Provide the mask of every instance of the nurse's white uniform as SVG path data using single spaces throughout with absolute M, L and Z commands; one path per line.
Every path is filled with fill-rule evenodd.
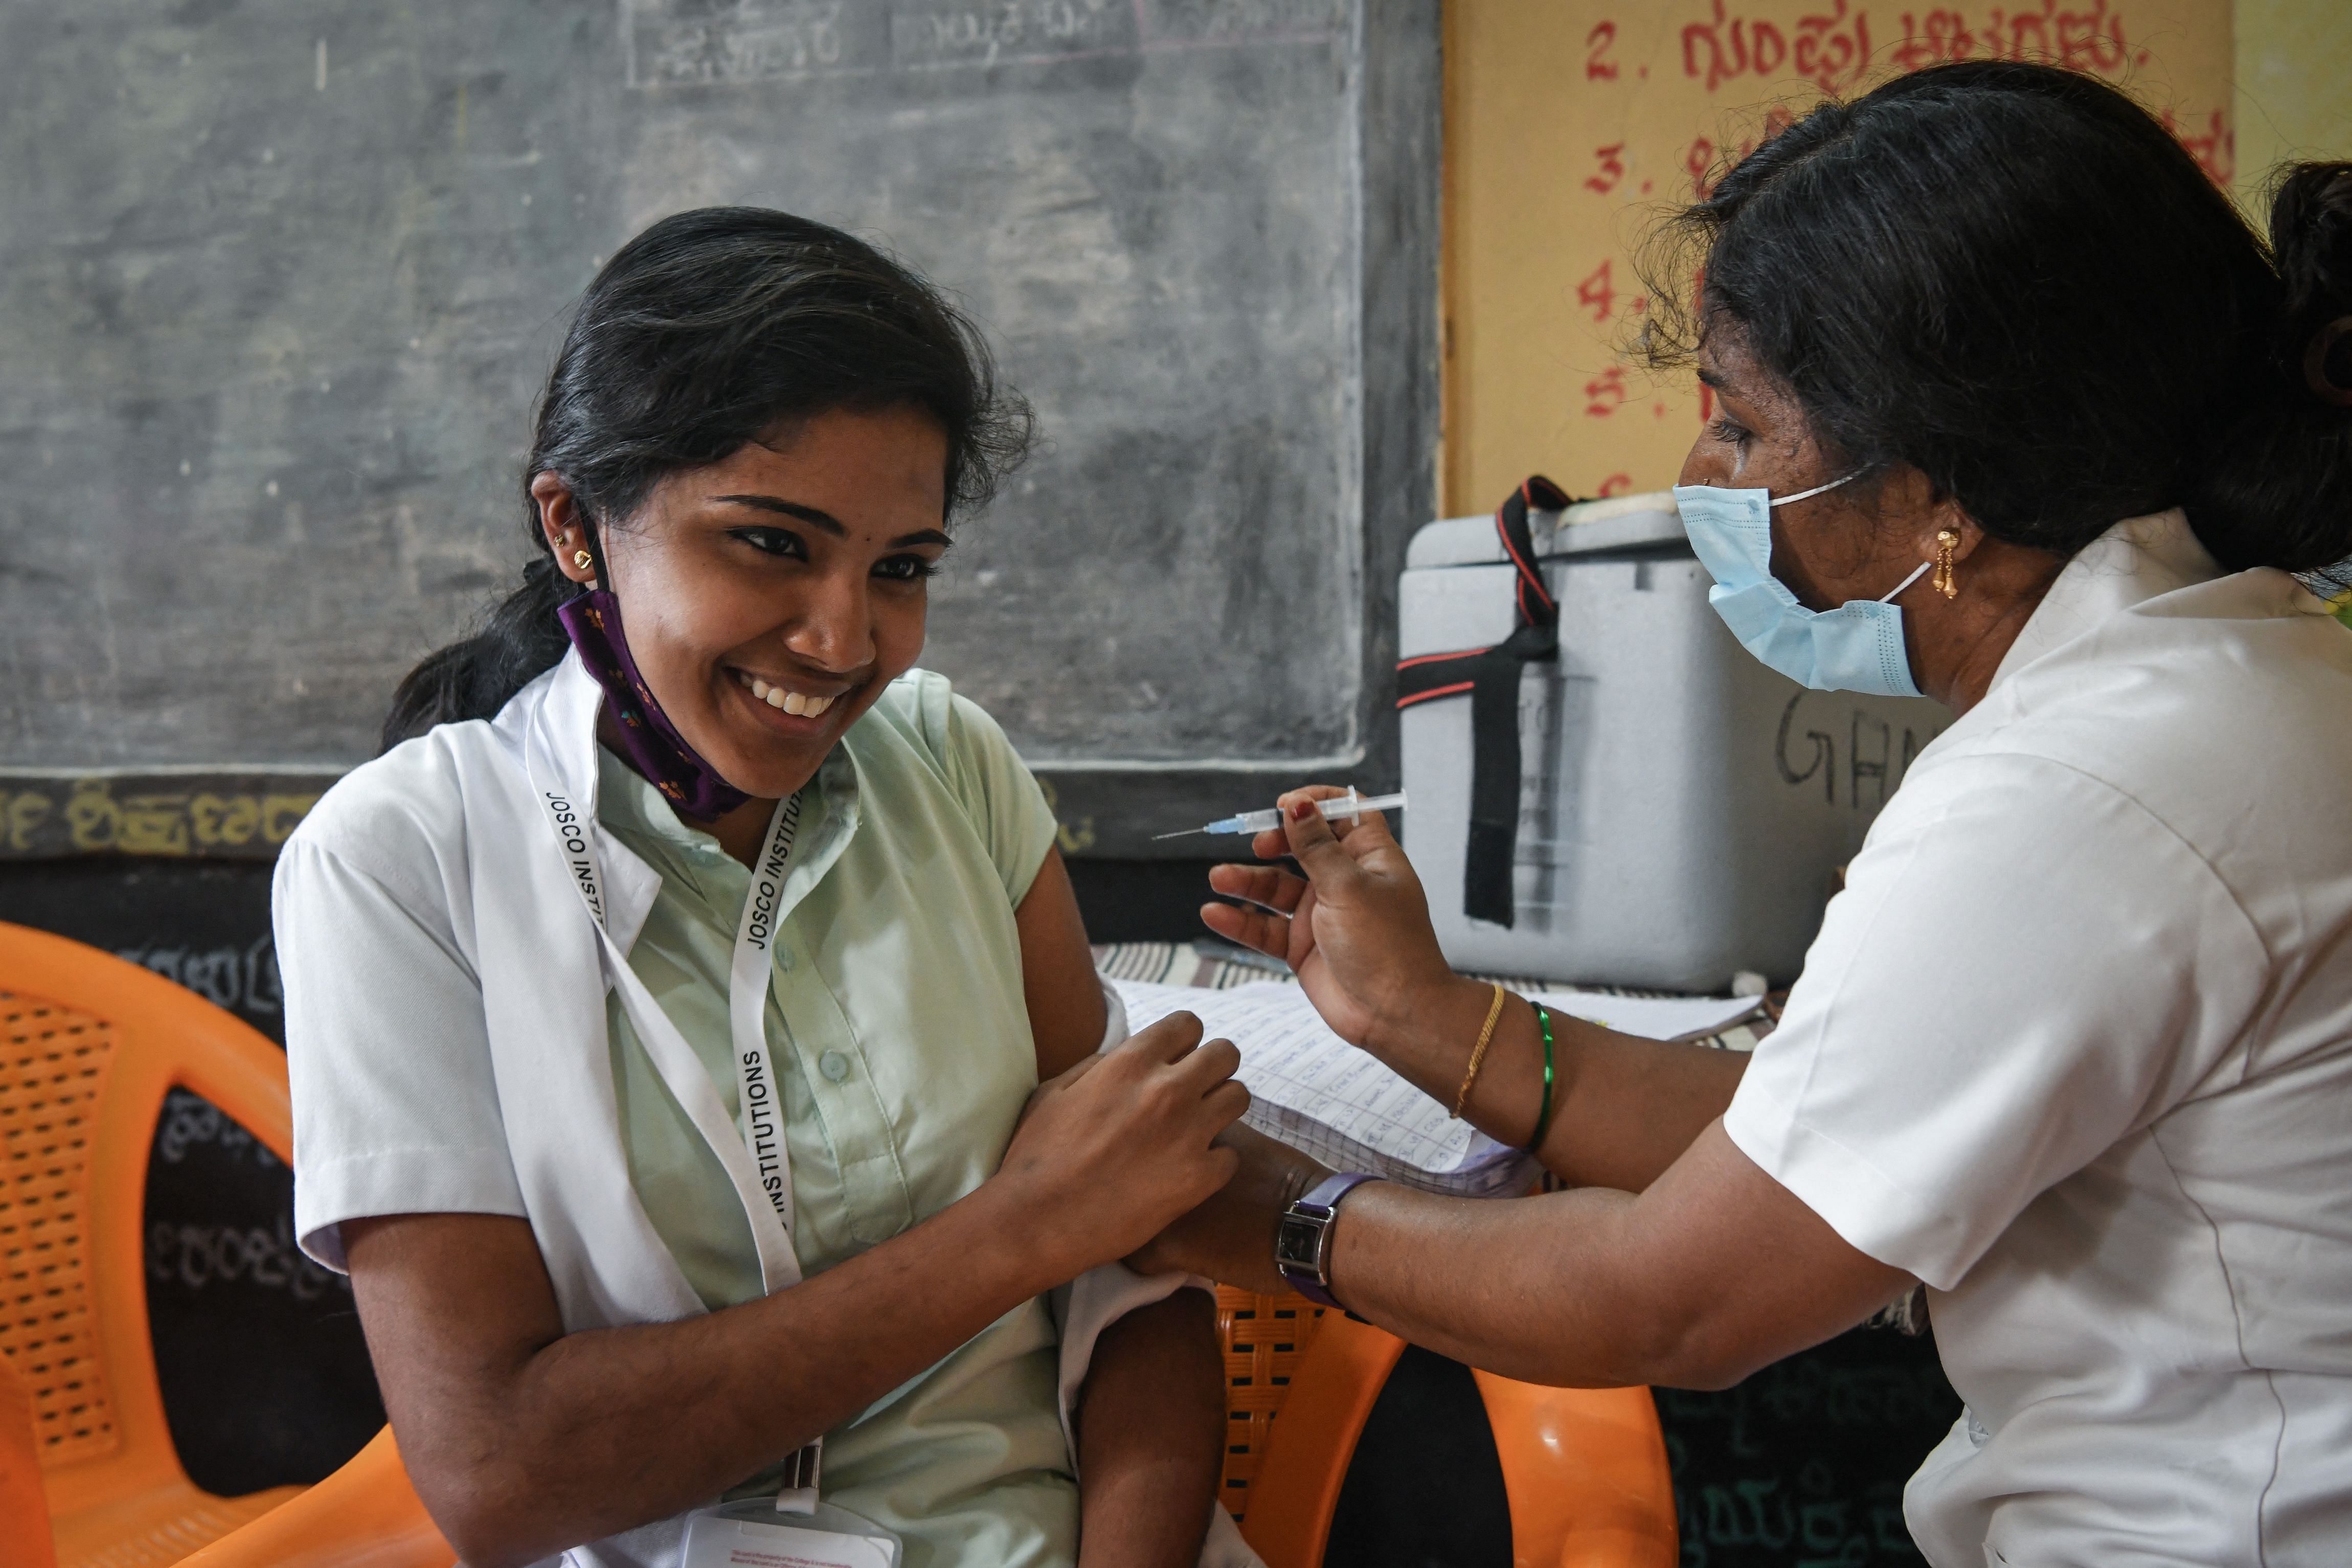
M 2176 512 L 2122 523 L 2067 566 L 2000 668 L 1988 696 L 1923 752 L 1851 866 L 1777 1031 L 1760 1046 L 1725 1122 L 1733 1141 L 1861 1250 L 1927 1282 L 1937 1348 L 1968 1411 L 1908 1487 L 1906 1515 L 1933 1564 L 2242 1564 L 2335 1568 L 2352 1562 L 2352 636 L 2289 576 L 2265 569 L 2222 577 Z

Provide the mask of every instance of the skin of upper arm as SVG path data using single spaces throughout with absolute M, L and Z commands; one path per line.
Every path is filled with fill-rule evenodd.
M 1107 1023 L 1107 1009 L 1072 884 L 1057 848 L 1050 849 L 1014 915 L 1022 950 L 1024 994 L 1032 1028 L 1040 1082 L 1050 1080 L 1094 1053 L 1101 1045 Z
M 564 1333 L 552 1286 L 528 1220 L 501 1216 L 431 1212 L 348 1220 L 341 1226 L 357 1307 L 388 1415 L 399 1437 L 404 1464 L 439 1527 L 462 1549 L 477 1519 L 494 1517 L 523 1479 L 499 1464 L 513 1389 L 533 1356 Z
M 1902 1296 L 1916 1282 L 1908 1273 L 1863 1253 L 1738 1148 L 1717 1120 L 1703 1132 L 1688 1151 L 1628 1207 L 1628 1240 L 1645 1269 L 1654 1270 L 1668 1309 L 1664 1320 L 1679 1330 L 1670 1358 L 1693 1387 L 1727 1387 L 1773 1362 L 1843 1333 Z

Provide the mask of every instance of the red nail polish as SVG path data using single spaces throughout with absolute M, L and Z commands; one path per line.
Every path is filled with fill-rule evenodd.
M 1314 815 L 1316 810 L 1316 802 L 1308 800 L 1302 800 L 1293 803 L 1290 809 L 1290 819 L 1295 821 L 1305 821 Z

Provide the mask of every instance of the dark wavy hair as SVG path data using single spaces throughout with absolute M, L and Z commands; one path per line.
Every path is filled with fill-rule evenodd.
M 529 487 L 540 474 L 551 472 L 565 481 L 592 530 L 624 527 L 665 476 L 720 461 L 758 437 L 824 412 L 914 406 L 932 416 L 948 440 L 946 486 L 950 516 L 982 506 L 1029 449 L 1033 418 L 1020 394 L 1001 385 L 982 332 L 919 276 L 867 245 L 829 226 L 772 210 L 725 206 L 682 213 L 653 224 L 609 259 L 579 302 L 539 405 L 531 450 L 522 473 L 524 533 L 533 548 L 520 586 L 490 611 L 478 632 L 429 655 L 400 683 L 381 735 L 385 749 L 441 723 L 493 716 L 525 684 L 560 661 L 569 644 L 555 612 L 580 590 L 555 568 Z
M 1843 468 L 1910 463 L 1996 538 L 2070 557 L 2119 519 L 2178 506 L 2223 567 L 2278 566 L 2330 589 L 2352 585 L 2352 415 L 2326 382 L 2352 391 L 2352 337 L 2315 370 L 2308 362 L 2322 329 L 2352 312 L 2352 163 L 2304 163 L 2277 176 L 2267 245 L 2157 118 L 2105 81 L 2055 66 L 1964 61 L 1899 77 L 1851 103 L 1827 102 L 1766 140 L 1667 226 L 1646 260 L 1653 311 L 1644 343 L 1653 364 L 1684 364 L 1714 325 L 1734 325 L 1761 365 L 1791 389 L 1822 449 Z

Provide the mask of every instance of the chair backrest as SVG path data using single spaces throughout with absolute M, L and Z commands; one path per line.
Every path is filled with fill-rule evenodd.
M 148 1327 L 142 1231 L 147 1156 L 166 1091 L 179 1085 L 205 1097 L 282 1158 L 291 1160 L 290 1108 L 283 1052 L 248 1026 L 181 987 L 92 947 L 21 926 L 0 924 L 0 1350 L 29 1391 L 49 1505 L 60 1514 L 144 1487 L 184 1480 L 163 1411 Z
M 1320 1568 L 1345 1474 L 1373 1406 L 1404 1349 L 1404 1341 L 1373 1325 L 1315 1306 L 1297 1295 L 1265 1296 L 1220 1286 L 1217 1320 L 1226 1358 L 1229 1437 L 1220 1497 L 1268 1568 Z M 1510 1510 L 1514 1562 L 1522 1568 L 1673 1568 L 1679 1555 L 1673 1495 L 1661 1428 L 1647 1388 L 1590 1390 L 1545 1388 L 1477 1371 L 1474 1375 L 1494 1432 Z

